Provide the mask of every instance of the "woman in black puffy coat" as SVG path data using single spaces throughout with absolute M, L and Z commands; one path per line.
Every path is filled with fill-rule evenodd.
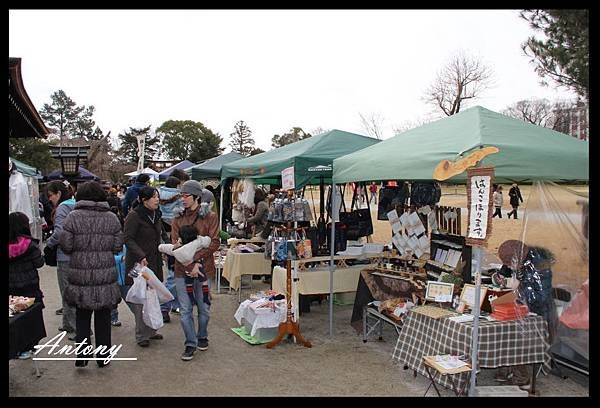
M 68 283 L 64 293 L 65 299 L 68 303 L 76 306 L 76 340 L 79 344 L 84 341 L 89 346 L 91 318 L 93 313 L 97 347 L 104 346 L 107 351 L 111 346 L 111 310 L 115 308 L 121 300 L 120 292 L 117 282 L 117 273 L 114 255 L 122 250 L 123 240 L 120 223 L 117 217 L 110 209 L 106 199 L 106 193 L 100 184 L 92 181 L 79 186 L 76 196 L 77 203 L 65 219 L 59 241 L 62 250 L 70 256 L 68 271 Z M 87 360 L 79 360 L 74 363 L 77 367 L 87 365 Z M 101 368 L 107 364 L 108 360 L 96 360 Z M 103 357 L 109 353 L 99 353 L 98 357 Z M 79 358 L 92 357 L 78 354 Z

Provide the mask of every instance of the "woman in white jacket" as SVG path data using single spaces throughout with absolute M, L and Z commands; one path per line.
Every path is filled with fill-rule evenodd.
M 502 208 L 503 203 L 502 186 L 498 186 L 494 192 L 493 193 L 493 203 L 495 207 L 495 211 L 493 215 L 493 218 L 497 216 L 499 216 L 499 218 L 502 218 L 501 208 Z

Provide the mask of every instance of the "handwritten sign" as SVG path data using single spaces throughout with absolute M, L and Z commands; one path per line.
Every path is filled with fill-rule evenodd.
M 486 246 L 488 238 L 491 233 L 492 221 L 492 208 L 493 204 L 492 195 L 492 186 L 494 174 L 494 167 L 482 167 L 482 168 L 467 169 L 468 177 L 467 182 L 468 210 L 469 214 L 468 221 L 468 231 L 466 239 L 466 244 L 473 245 Z
M 295 189 L 294 168 L 293 166 L 285 169 L 281 172 L 282 180 L 282 189 L 285 190 L 291 190 Z

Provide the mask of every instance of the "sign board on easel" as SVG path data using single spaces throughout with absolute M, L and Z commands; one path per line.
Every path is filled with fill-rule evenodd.
M 494 167 L 481 167 L 477 168 L 467 169 L 467 190 L 468 212 L 468 223 L 466 243 L 470 245 L 483 246 L 487 246 L 487 240 L 491 234 L 492 226 L 493 191 L 492 186 L 494 174 Z
M 282 189 L 285 190 L 291 190 L 295 189 L 294 168 L 293 166 L 285 169 L 281 172 L 282 182 Z

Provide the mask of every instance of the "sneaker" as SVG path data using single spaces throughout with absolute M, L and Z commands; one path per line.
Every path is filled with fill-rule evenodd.
M 163 323 L 169 323 L 171 321 L 170 318 L 169 312 L 165 310 L 166 311 L 162 311 Z
M 56 315 L 61 315 L 63 314 L 63 310 L 61 307 L 59 310 L 58 308 L 55 312 Z
M 208 349 L 208 339 L 198 339 L 198 341 L 197 348 L 202 351 L 204 351 Z
M 32 353 L 30 352 L 32 351 L 25 351 L 20 353 L 19 352 L 18 359 L 19 359 L 23 360 L 31 358 Z
M 149 347 L 150 343 L 150 341 L 148 340 L 143 340 L 139 342 L 138 341 L 138 346 L 143 347 Z
M 112 322 L 111 320 L 111 325 L 115 327 L 119 327 L 123 324 L 118 320 L 113 320 Z
M 191 346 L 186 346 L 185 350 L 182 355 L 181 358 L 182 360 L 187 361 L 192 360 L 195 352 L 195 348 Z
M 173 313 L 179 315 L 181 314 L 180 309 L 181 308 L 175 308 L 170 311 Z
M 161 340 L 163 339 L 163 335 L 158 333 L 156 333 L 156 334 L 150 337 L 150 339 L 155 340 Z

